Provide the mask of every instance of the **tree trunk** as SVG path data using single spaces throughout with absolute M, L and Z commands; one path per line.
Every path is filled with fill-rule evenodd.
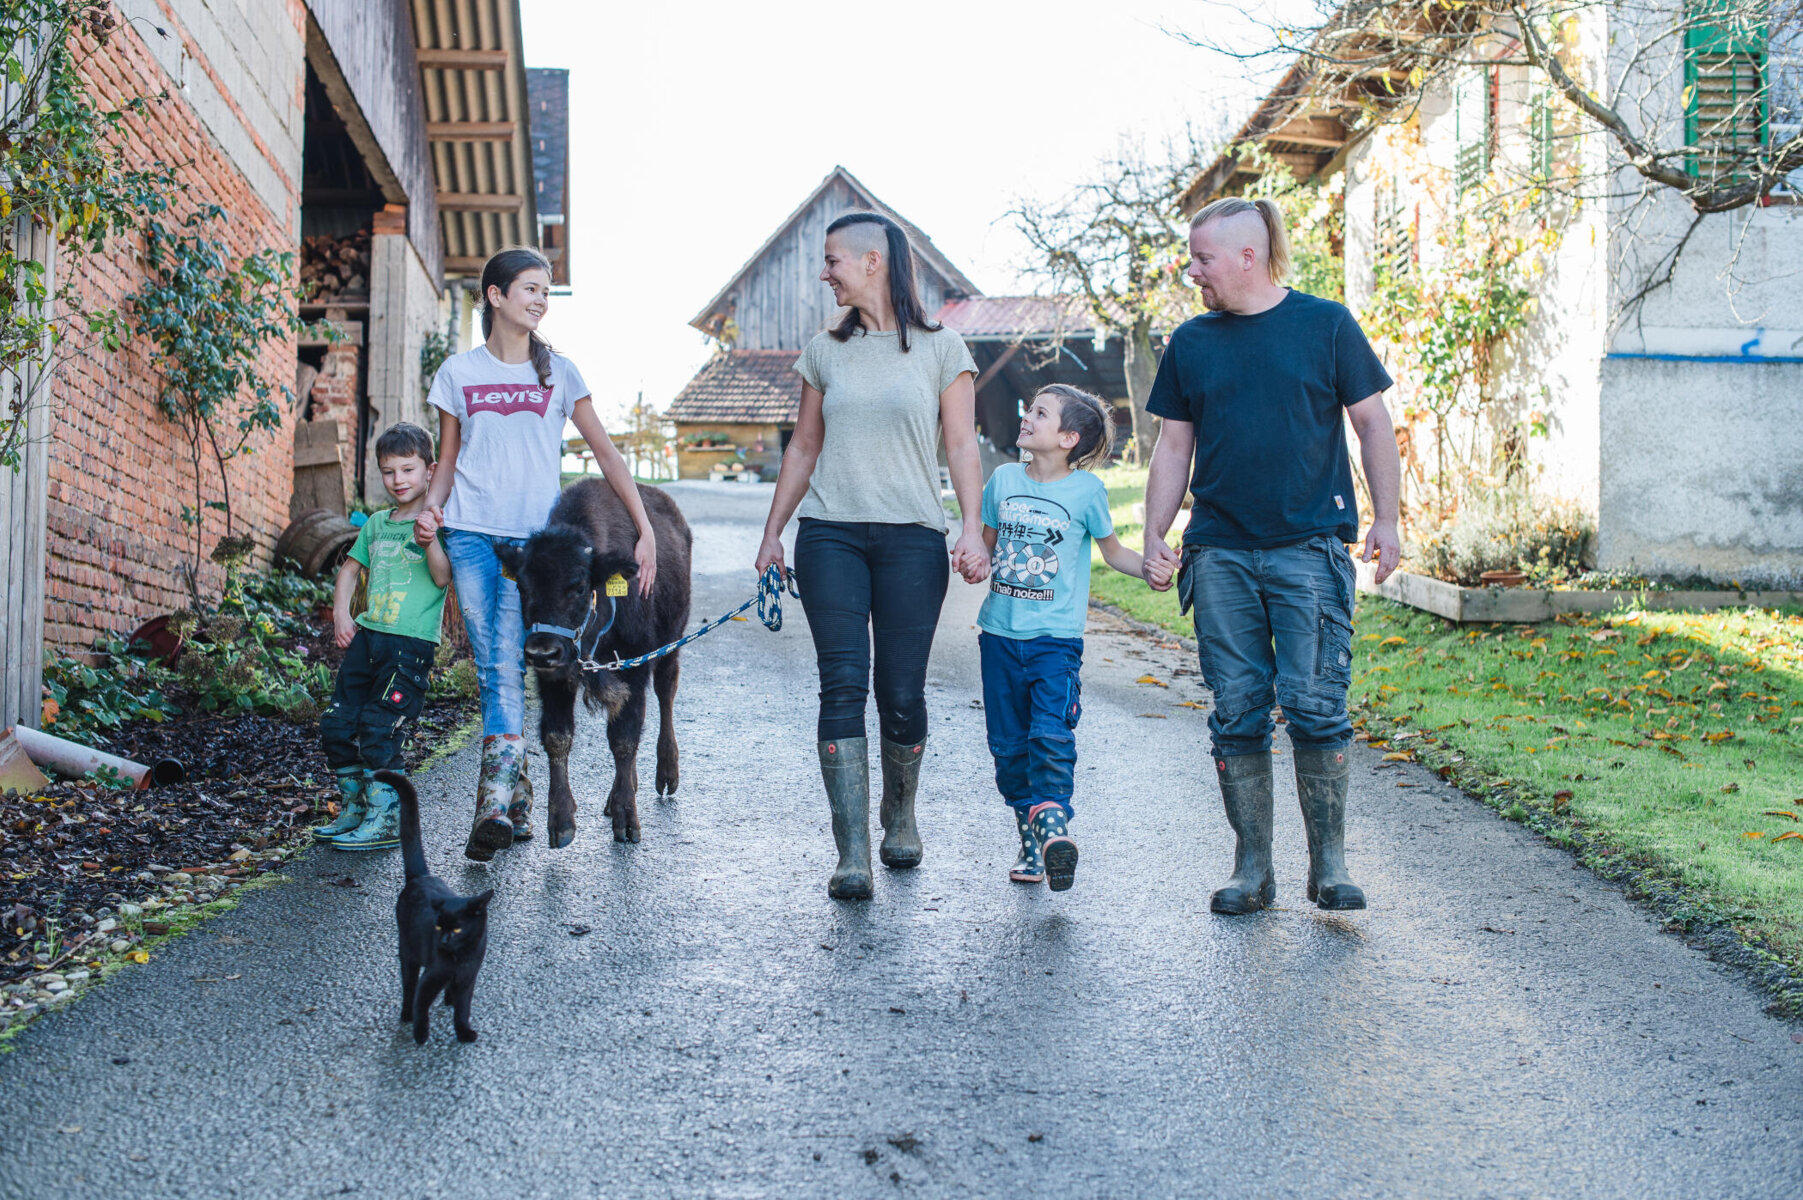
M 1150 336 L 1151 320 L 1140 316 L 1124 334 L 1124 366 L 1129 400 L 1131 405 L 1133 438 L 1132 452 L 1136 466 L 1149 463 L 1156 437 L 1155 419 L 1146 409 L 1159 361 Z

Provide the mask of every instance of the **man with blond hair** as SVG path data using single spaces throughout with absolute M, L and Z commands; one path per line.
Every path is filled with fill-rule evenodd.
M 1201 669 L 1215 700 L 1208 727 L 1225 810 L 1237 838 L 1233 875 L 1212 897 L 1211 909 L 1222 914 L 1256 913 L 1276 899 L 1272 866 L 1274 702 L 1285 713 L 1309 851 L 1307 897 L 1325 910 L 1363 909 L 1366 897 L 1346 871 L 1342 844 L 1352 730 L 1347 714 L 1355 569 L 1346 545 L 1358 539 L 1358 510 L 1344 425 L 1356 430 L 1375 515 L 1362 553 L 1382 581 L 1401 557 L 1398 528 L 1399 456 L 1382 394 L 1393 382 L 1345 306 L 1284 287 L 1290 253 L 1280 210 L 1270 199 L 1223 198 L 1201 209 L 1190 226 L 1188 272 L 1209 311 L 1179 326 L 1167 342 L 1147 408 L 1163 420 L 1147 483 L 1145 577 L 1159 591 L 1177 585 L 1183 611 L 1193 608 Z M 1195 502 L 1179 556 L 1163 539 L 1179 509 L 1186 477 Z

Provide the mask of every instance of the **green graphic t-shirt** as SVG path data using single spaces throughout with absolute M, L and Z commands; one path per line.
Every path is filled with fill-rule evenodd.
M 357 623 L 371 630 L 411 637 L 434 643 L 440 640 L 441 617 L 446 590 L 432 579 L 425 549 L 414 541 L 412 519 L 394 519 L 392 509 L 370 515 L 348 555 L 368 570 L 366 610 L 355 618 Z

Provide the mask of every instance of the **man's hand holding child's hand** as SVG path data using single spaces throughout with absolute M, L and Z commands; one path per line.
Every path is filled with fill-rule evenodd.
M 1142 564 L 1142 576 L 1154 590 L 1163 591 L 1170 589 L 1176 571 L 1181 563 L 1181 557 L 1166 544 L 1162 538 L 1148 538 Z

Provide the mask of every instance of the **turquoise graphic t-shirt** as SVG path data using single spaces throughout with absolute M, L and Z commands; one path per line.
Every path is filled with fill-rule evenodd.
M 1023 464 L 1011 463 L 996 469 L 983 491 L 982 522 L 998 532 L 989 591 L 977 620 L 980 630 L 1017 640 L 1045 636 L 1080 638 L 1086 626 L 1092 539 L 1113 535 L 1106 488 L 1095 475 L 1079 469 L 1058 482 L 1040 484 L 1029 477 Z

